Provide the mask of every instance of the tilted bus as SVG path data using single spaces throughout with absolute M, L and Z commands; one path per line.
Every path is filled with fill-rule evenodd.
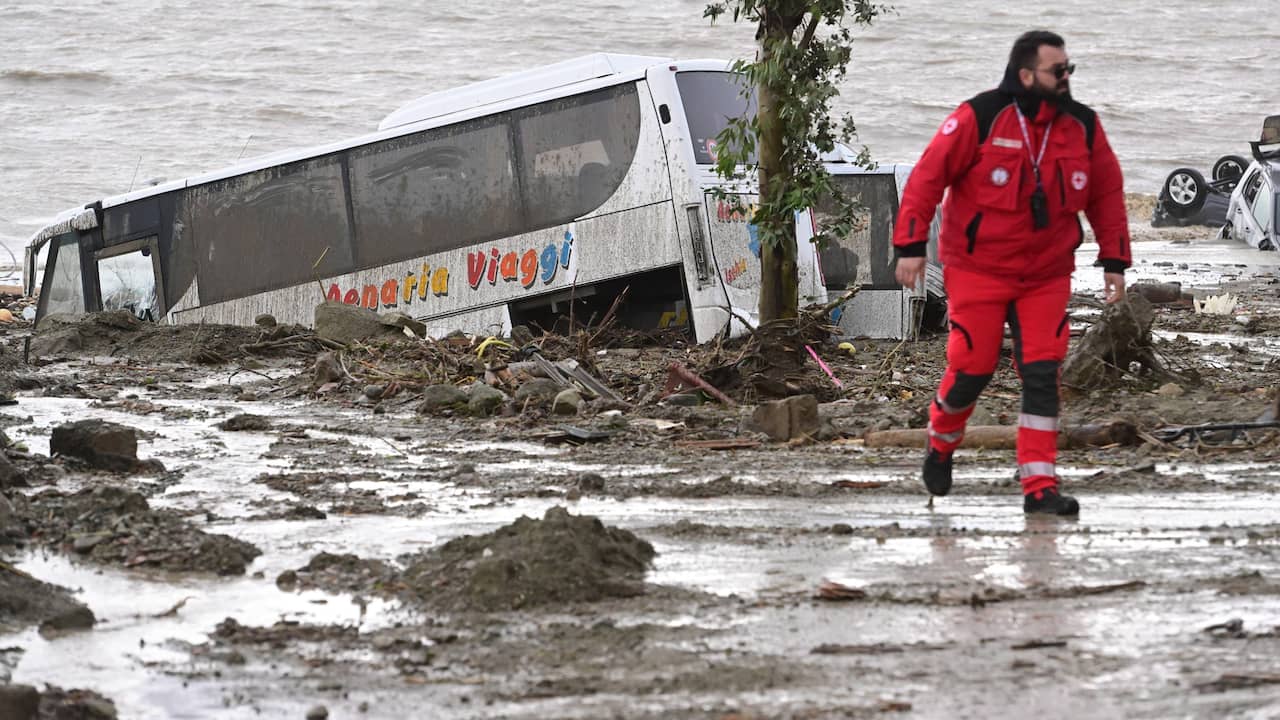
M 598 54 L 419 98 L 385 117 L 376 132 L 352 140 L 255 158 L 222 170 L 116 195 L 64 213 L 32 238 L 26 257 L 27 291 L 36 291 L 37 258 L 44 258 L 37 321 L 48 315 L 125 308 L 160 322 L 250 324 L 261 312 L 287 323 L 310 324 L 315 305 L 325 299 L 416 316 L 436 335 L 456 329 L 499 334 L 520 323 L 549 327 L 572 311 L 580 323 L 601 318 L 624 292 L 619 319 L 638 327 L 688 326 L 698 342 L 756 320 L 759 283 L 759 246 L 749 218 L 709 192 L 724 184 L 714 171 L 715 137 L 731 118 L 749 107 L 725 61 L 677 61 L 654 57 Z M 826 290 L 812 237 L 813 217 L 798 214 L 800 303 L 825 301 Z

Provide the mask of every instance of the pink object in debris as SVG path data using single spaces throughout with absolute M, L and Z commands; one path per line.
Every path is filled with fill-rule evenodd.
M 811 346 L 806 344 L 805 347 L 813 358 L 819 365 L 824 372 L 831 378 L 836 387 L 843 389 L 843 386 L 841 382 L 834 374 L 827 364 L 822 360 Z

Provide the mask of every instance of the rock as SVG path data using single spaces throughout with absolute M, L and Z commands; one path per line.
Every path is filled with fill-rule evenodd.
M 1163 385 L 1156 390 L 1156 394 L 1166 397 L 1180 397 L 1185 394 L 1185 390 L 1178 384 L 1174 382 L 1170 382 Z
M 277 324 L 277 320 L 272 314 L 264 313 L 256 316 L 254 320 L 254 324 L 264 329 L 276 328 Z
M 276 580 L 276 584 L 279 589 L 287 591 L 291 591 L 297 586 L 298 580 L 297 572 L 293 570 L 287 570 L 280 573 Z
M 749 423 L 751 429 L 767 434 L 773 440 L 783 442 L 795 439 L 814 436 L 820 428 L 817 399 L 811 395 L 800 395 L 760 404 L 755 410 Z
M 84 340 L 78 328 L 70 327 L 58 327 L 43 331 L 45 327 L 50 326 L 48 317 L 40 323 L 41 332 L 31 338 L 29 352 L 32 357 L 48 357 L 81 351 L 84 346 Z
M 680 407 L 691 407 L 701 405 L 703 400 L 701 394 L 697 391 L 676 393 L 663 398 L 662 402 L 668 405 Z
M 369 309 L 334 301 L 327 301 L 316 306 L 314 313 L 314 327 L 316 334 L 321 337 L 343 343 L 379 337 L 392 337 L 400 334 L 400 328 L 384 324 L 378 314 Z
M 442 384 L 429 386 L 424 389 L 422 402 L 416 407 L 416 412 L 420 414 L 436 415 L 449 411 L 458 411 L 466 407 L 468 403 L 467 393 L 453 385 Z
M 833 535 L 837 535 L 841 536 L 846 535 L 852 535 L 854 531 L 853 527 L 846 523 L 837 523 L 830 526 L 830 531 Z
M 317 356 L 314 367 L 313 387 L 319 387 L 332 382 L 337 382 L 345 378 L 346 374 L 340 364 L 335 353 L 325 351 Z
M 0 684 L 0 720 L 37 720 L 40 701 L 39 692 L 33 686 L 16 684 Z
M 386 326 L 407 330 L 415 336 L 420 338 L 426 336 L 426 325 L 401 312 L 392 312 L 390 313 L 384 313 L 378 316 L 379 321 Z
M 468 402 L 468 409 L 471 414 L 478 417 L 494 415 L 506 402 L 509 398 L 504 392 L 478 381 L 470 390 Z
M 96 468 L 115 471 L 132 471 L 138 466 L 136 430 L 119 424 L 98 420 L 83 420 L 58 426 L 53 430 L 50 441 L 50 454 L 76 457 Z
M 543 407 L 551 405 L 561 389 L 556 382 L 546 378 L 533 378 L 521 384 L 514 394 L 514 400 L 517 407 L 522 409 L 527 406 L 532 407 Z
M 42 622 L 39 627 L 39 631 L 43 634 L 56 633 L 62 631 L 91 629 L 96 621 L 94 614 L 87 606 L 77 604 L 57 612 Z
M 238 414 L 218 424 L 219 428 L 225 431 L 233 432 L 246 431 L 265 431 L 271 429 L 271 423 L 267 417 L 251 414 Z
M 567 388 L 557 393 L 553 400 L 552 407 L 553 414 L 560 415 L 577 415 L 584 401 L 580 392 L 574 388 Z
M 324 705 L 315 705 L 306 712 L 305 719 L 308 720 L 327 720 L 329 713 L 327 709 Z
M 81 554 L 90 552 L 93 548 L 112 537 L 112 533 L 108 532 L 100 532 L 82 535 L 75 538 L 72 545 L 73 551 Z
M 600 492 L 604 491 L 606 485 L 605 480 L 601 475 L 594 473 L 585 473 L 578 478 L 577 486 L 580 491 L 587 492 Z
M 0 490 L 18 487 L 27 487 L 28 485 L 25 475 L 18 467 L 14 465 L 4 453 L 0 451 Z
M 372 384 L 364 387 L 362 392 L 363 396 L 373 401 L 377 401 L 381 399 L 386 390 L 386 385 Z
M 527 326 L 521 325 L 516 325 L 511 328 L 510 335 L 511 343 L 518 348 L 524 347 L 534 342 L 534 335 Z

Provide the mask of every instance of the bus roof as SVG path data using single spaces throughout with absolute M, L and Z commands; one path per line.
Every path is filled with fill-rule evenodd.
M 671 59 L 661 57 L 598 53 L 428 95 L 406 104 L 383 120 L 378 130 L 364 135 L 309 147 L 286 149 L 246 159 L 230 166 L 104 198 L 101 202 L 104 208 L 122 205 L 135 200 L 223 179 L 277 165 L 309 159 L 379 140 L 519 107 L 524 104 L 543 101 L 568 87 L 581 85 L 583 91 L 643 77 L 647 68 L 674 63 Z M 715 61 L 726 66 L 726 61 Z
M 624 75 L 640 77 L 648 67 L 674 62 L 671 58 L 603 53 L 596 53 L 557 63 L 426 95 L 404 105 L 384 118 L 377 129 L 384 130 L 428 119 L 446 116 L 454 113 L 605 77 Z

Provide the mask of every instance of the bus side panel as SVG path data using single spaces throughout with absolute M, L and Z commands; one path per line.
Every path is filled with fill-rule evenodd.
M 679 242 L 669 201 L 629 210 L 590 218 L 566 226 L 495 241 L 470 249 L 461 249 L 363 271 L 265 293 L 244 299 L 175 311 L 174 321 L 250 324 L 257 313 L 271 313 L 281 322 L 311 324 L 314 306 L 326 298 L 379 311 L 399 311 L 421 318 L 446 316 L 580 286 L 606 279 L 632 274 L 679 262 Z
M 646 84 L 640 81 L 635 89 L 641 101 L 633 152 L 619 158 L 600 142 L 556 141 L 558 126 L 543 120 L 556 111 L 515 116 L 514 134 L 521 146 L 521 169 L 537 182 L 538 176 L 552 176 L 559 184 L 543 186 L 579 193 L 571 198 L 601 197 L 601 186 L 592 184 L 602 164 L 626 162 L 626 175 L 604 189 L 607 196 L 591 203 L 596 208 L 574 222 L 422 255 L 417 258 L 327 277 L 319 282 L 305 282 L 243 298 L 199 306 L 195 294 L 189 291 L 175 308 L 172 320 L 183 322 L 202 321 L 248 324 L 261 312 L 273 313 L 279 321 L 310 324 L 314 305 L 326 298 L 381 311 L 395 310 L 426 318 L 454 315 L 606 279 L 678 264 L 681 256 L 661 135 Z M 361 229 L 361 216 L 376 217 L 376 208 L 362 209 L 362 193 L 355 191 L 357 256 L 377 255 L 378 250 L 364 247 L 378 235 Z M 362 180 L 359 167 L 375 167 L 376 159 L 352 161 L 353 185 Z M 449 230 L 428 225 L 418 230 L 427 240 Z M 572 169 L 577 185 L 561 180 Z M 410 164 L 393 156 L 400 168 Z M 404 153 L 396 146 L 387 152 Z M 271 252 L 269 243 L 259 252 Z

